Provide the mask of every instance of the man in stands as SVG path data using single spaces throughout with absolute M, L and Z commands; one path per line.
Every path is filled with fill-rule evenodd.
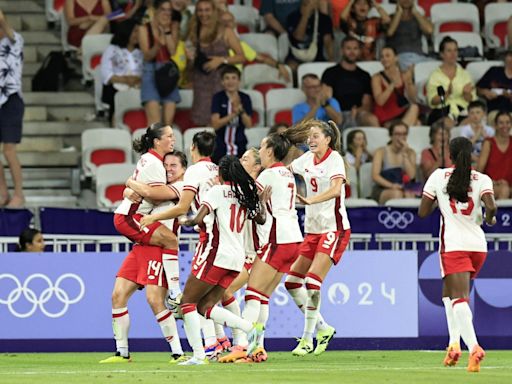
M 487 108 L 488 112 L 500 110 L 508 111 L 512 111 L 512 49 L 506 52 L 504 59 L 504 66 L 499 66 L 491 67 L 477 83 L 477 93 L 487 101 Z
M 288 16 L 300 7 L 301 0 L 262 0 L 259 13 L 263 18 L 267 27 L 267 31 L 277 36 L 287 32 L 288 24 Z

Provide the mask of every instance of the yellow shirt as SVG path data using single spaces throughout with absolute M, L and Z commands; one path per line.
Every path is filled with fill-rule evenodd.
M 246 60 L 246 61 L 251 62 L 255 60 L 257 56 L 258 55 L 256 51 L 245 42 L 244 41 L 240 41 L 244 56 Z M 236 64 L 235 66 L 241 71 L 243 70 L 243 65 L 241 64 Z M 235 52 L 234 51 L 230 49 L 229 52 L 229 56 L 235 56 Z

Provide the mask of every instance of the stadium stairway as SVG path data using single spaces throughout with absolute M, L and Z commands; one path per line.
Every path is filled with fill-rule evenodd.
M 62 92 L 31 92 L 31 80 L 50 51 L 62 51 L 58 29 L 52 30 L 48 28 L 44 10 L 44 0 L 0 0 L 0 6 L 12 27 L 24 37 L 23 97 L 25 102 L 25 111 L 22 143 L 18 147 L 19 157 L 23 167 L 24 188 L 28 207 L 49 206 L 74 207 L 79 204 L 78 196 L 79 188 L 78 172 L 81 152 L 80 143 L 81 132 L 89 128 L 105 127 L 105 122 L 89 121 L 94 115 L 94 99 L 90 90 L 86 90 L 79 81 L 71 81 Z M 6 172 L 9 186 L 12 187 L 10 173 Z M 6 160 L 1 157 L 4 164 Z

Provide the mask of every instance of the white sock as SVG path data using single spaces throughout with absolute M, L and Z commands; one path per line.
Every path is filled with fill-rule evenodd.
M 305 282 L 308 296 L 306 304 L 305 315 L 305 322 L 303 338 L 309 341 L 313 341 L 312 340 L 313 333 L 316 327 L 317 319 L 320 307 L 320 291 L 322 283 L 322 279 L 314 274 L 309 273 L 306 275 Z
M 448 329 L 449 333 L 449 345 L 456 344 L 460 344 L 460 333 L 454 313 L 453 308 L 452 302 L 450 297 L 442 297 L 442 301 L 444 305 L 447 322 Z
M 174 298 L 181 292 L 179 277 L 179 270 L 178 251 L 173 249 L 162 249 L 162 261 L 168 287 L 171 297 Z
M 171 350 L 173 354 L 178 354 L 182 355 L 183 352 L 177 329 L 176 322 L 172 313 L 172 312 L 166 309 L 155 316 L 160 327 L 164 337 L 168 342 L 170 346 Z
M 251 324 L 257 321 L 260 315 L 261 299 L 261 294 L 253 289 L 248 287 L 245 292 L 245 304 L 244 309 L 242 315 L 243 318 L 251 322 Z
M 216 334 L 215 325 L 213 321 L 209 319 L 207 319 L 201 315 L 199 315 L 200 319 L 200 324 L 203 335 L 204 341 L 205 346 L 211 346 L 217 344 L 217 339 Z
M 181 304 L 181 308 L 183 315 L 185 334 L 186 332 L 187 339 L 193 351 L 194 358 L 203 360 L 206 356 L 201 337 L 201 325 L 200 316 L 197 311 L 195 304 L 191 304 L 185 303 L 186 304 Z
M 120 353 L 121 356 L 125 357 L 129 357 L 128 342 L 128 334 L 130 326 L 130 319 L 127 306 L 122 308 L 112 309 L 112 326 L 114 335 L 116 342 L 116 351 Z
M 267 297 L 266 297 L 261 300 L 260 311 L 260 315 L 257 321 L 262 324 L 266 327 L 266 324 L 268 320 L 269 314 L 269 302 Z M 259 347 L 264 348 L 264 334 L 260 337 L 260 342 Z
M 217 323 L 223 324 L 232 328 L 237 328 L 242 330 L 247 333 L 248 333 L 252 330 L 253 326 L 252 322 L 249 321 L 235 315 L 225 309 L 218 306 L 215 306 L 206 311 L 206 317 L 213 320 Z
M 217 340 L 222 339 L 226 337 L 223 325 L 215 322 L 214 324 L 215 328 L 216 336 Z
M 233 295 L 231 298 L 223 302 L 222 301 L 222 306 L 227 310 L 239 317 L 241 317 L 241 313 L 239 304 L 235 297 Z M 233 345 L 245 345 L 248 343 L 244 344 L 240 344 L 240 338 L 246 338 L 245 333 L 240 330 L 236 328 L 232 328 L 231 330 L 233 337 Z
M 470 352 L 473 351 L 474 347 L 478 345 L 477 339 L 472 321 L 472 313 L 468 303 L 468 299 L 462 299 L 452 299 L 453 310 L 463 340 Z

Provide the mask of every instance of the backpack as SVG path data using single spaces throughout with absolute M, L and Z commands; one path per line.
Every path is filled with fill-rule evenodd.
M 39 91 L 58 91 L 61 84 L 65 84 L 69 80 L 70 74 L 70 68 L 69 68 L 65 57 L 63 53 L 58 51 L 52 51 L 47 56 L 32 80 L 32 91 L 36 92 Z

